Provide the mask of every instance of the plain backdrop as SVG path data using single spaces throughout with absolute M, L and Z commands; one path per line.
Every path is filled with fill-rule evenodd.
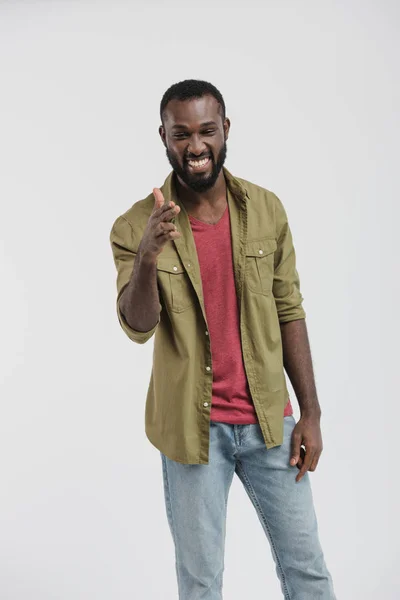
M 0 326 L 1 351 L 0 480 L 0 600 L 168 600 L 177 598 L 174 550 L 165 512 L 160 455 L 144 434 L 144 407 L 152 360 L 153 339 L 143 346 L 132 343 L 119 327 L 115 310 L 116 276 L 108 235 L 115 218 L 164 182 L 171 169 L 158 133 L 160 99 L 169 85 L 186 78 L 208 79 L 222 91 L 231 125 L 226 166 L 232 173 L 274 191 L 284 203 L 292 229 L 322 414 L 324 449 L 317 471 L 310 474 L 323 548 L 339 600 L 400 599 L 398 564 L 399 548 L 399 243 L 399 4 L 395 1 L 270 1 L 222 2 L 20 1 L 0 2 L 0 200 L 1 265 Z M 238 479 L 234 479 L 228 505 L 224 598 L 277 600 L 282 597 L 269 545 L 255 511 Z M 299 406 L 290 387 L 296 419 Z

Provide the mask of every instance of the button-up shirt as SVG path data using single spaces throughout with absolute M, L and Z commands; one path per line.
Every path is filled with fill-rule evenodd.
M 174 220 L 181 237 L 167 242 L 157 259 L 157 275 L 160 309 L 158 323 L 148 332 L 139 332 L 130 327 L 120 309 L 120 298 L 125 287 L 129 282 L 138 248 L 155 202 L 153 193 L 136 203 L 116 219 L 111 229 L 110 240 L 117 272 L 117 289 L 116 310 L 121 327 L 132 341 L 143 344 L 154 335 L 153 363 L 145 407 L 145 432 L 151 443 L 170 459 L 187 464 L 209 464 L 209 438 L 212 379 L 211 339 L 208 330 L 198 257 L 187 211 L 177 195 L 174 170 L 166 178 L 161 190 L 166 202 L 173 201 L 182 208 Z M 273 192 L 233 175 L 223 166 L 226 183 L 230 192 L 227 196 L 230 214 L 235 287 L 238 300 L 242 351 L 249 387 L 266 447 L 271 448 L 283 442 L 283 416 L 288 394 L 284 371 L 280 323 L 305 318 L 292 236 L 283 204 Z

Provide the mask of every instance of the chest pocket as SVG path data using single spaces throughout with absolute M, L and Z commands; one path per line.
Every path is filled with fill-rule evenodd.
M 273 280 L 274 274 L 274 253 L 277 247 L 276 239 L 272 238 L 263 238 L 261 239 L 248 241 L 246 245 L 246 280 L 247 286 L 252 292 L 267 295 L 272 293 Z
M 184 311 L 194 304 L 195 299 L 194 292 L 191 282 L 182 264 L 178 258 L 172 257 L 159 257 L 157 261 L 157 277 L 159 287 L 168 307 L 174 312 L 180 313 Z

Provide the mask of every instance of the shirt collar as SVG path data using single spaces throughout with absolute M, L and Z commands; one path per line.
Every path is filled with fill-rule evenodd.
M 241 204 L 246 202 L 248 195 L 247 189 L 244 186 L 239 180 L 230 173 L 226 167 L 222 167 L 223 172 L 226 180 L 227 185 L 235 200 Z M 176 192 L 176 174 L 174 170 L 172 170 L 167 177 L 161 189 L 166 202 L 172 201 L 181 206 L 182 209 L 182 204 L 179 199 Z

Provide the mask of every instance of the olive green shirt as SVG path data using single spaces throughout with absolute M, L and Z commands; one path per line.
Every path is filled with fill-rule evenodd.
M 150 442 L 170 459 L 187 464 L 209 464 L 209 436 L 213 373 L 210 336 L 208 330 L 197 251 L 187 211 L 176 195 L 175 174 L 172 170 L 161 189 L 166 202 L 172 200 L 182 208 L 174 220 L 181 237 L 167 242 L 157 260 L 157 278 L 160 307 L 159 321 L 149 332 L 139 332 L 131 329 L 120 310 L 119 301 L 124 288 L 129 281 L 140 241 L 154 206 L 154 193 L 136 203 L 116 219 L 111 229 L 110 240 L 117 272 L 117 295 L 116 308 L 121 327 L 132 341 L 143 344 L 154 335 L 153 362 L 145 409 L 145 431 Z M 286 212 L 281 202 L 273 192 L 233 175 L 223 166 L 227 187 L 227 198 L 230 217 L 235 286 L 238 300 L 243 358 L 250 391 L 267 449 L 279 445 L 283 442 L 283 415 L 288 396 L 284 371 L 280 323 L 305 318 L 294 247 Z

